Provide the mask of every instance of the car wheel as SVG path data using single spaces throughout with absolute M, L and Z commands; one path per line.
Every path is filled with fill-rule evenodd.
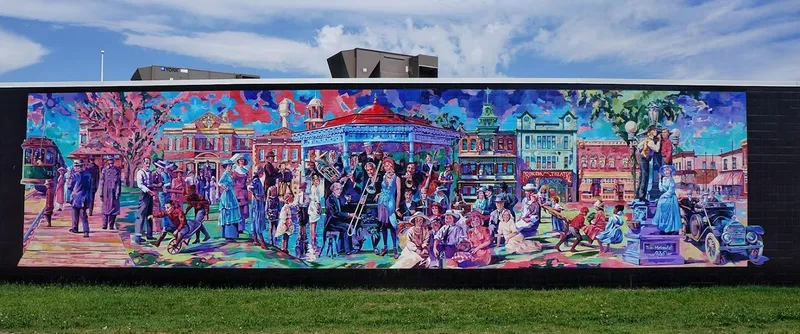
M 688 225 L 689 233 L 686 233 L 695 241 L 700 241 L 702 236 L 702 232 L 704 227 L 702 217 L 696 214 L 690 217 L 690 220 Z
M 720 243 L 716 236 L 712 233 L 707 233 L 705 240 L 705 250 L 706 256 L 709 262 L 713 264 L 720 264 L 722 257 L 720 251 Z
M 758 236 L 758 238 L 756 244 L 757 245 L 762 247 L 751 249 L 748 252 L 748 257 L 750 262 L 756 265 L 758 261 L 759 261 L 763 254 L 763 242 L 761 236 Z

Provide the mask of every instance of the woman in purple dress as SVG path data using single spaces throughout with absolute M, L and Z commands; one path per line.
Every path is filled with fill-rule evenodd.
M 232 169 L 231 174 L 234 184 L 234 190 L 238 204 L 241 219 L 238 225 L 238 231 L 240 234 L 244 232 L 245 228 L 245 222 L 249 217 L 249 196 L 247 186 L 249 185 L 248 178 L 247 157 L 237 154 L 230 159 L 236 162 L 236 166 Z

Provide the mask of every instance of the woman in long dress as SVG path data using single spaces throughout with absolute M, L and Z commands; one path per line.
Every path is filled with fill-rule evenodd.
M 481 214 L 474 210 L 469 216 L 468 221 L 470 228 L 467 233 L 465 242 L 462 244 L 467 247 L 458 251 L 449 262 L 448 266 L 463 268 L 487 266 L 491 261 L 492 252 L 489 248 L 491 241 L 491 234 L 487 227 L 483 226 L 483 220 Z
M 406 245 L 396 262 L 390 268 L 402 268 L 400 269 L 412 268 L 416 266 L 427 266 L 430 260 L 429 253 L 429 247 L 431 232 L 428 226 L 429 219 L 425 215 L 420 212 L 416 212 L 410 220 L 414 224 L 406 233 L 407 240 Z
M 605 230 L 607 223 L 604 210 L 604 205 L 602 201 L 598 200 L 594 204 L 595 211 L 586 218 L 590 221 L 590 224 L 583 227 L 582 230 L 587 236 L 590 241 L 590 244 L 597 240 L 597 235 L 601 232 Z
M 233 162 L 229 160 L 222 162 L 224 170 L 223 174 L 220 179 L 218 185 L 220 190 L 219 209 L 219 224 L 222 229 L 222 237 L 230 241 L 239 237 L 238 226 L 241 220 L 239 208 L 239 204 L 235 194 L 233 178 L 231 173 Z
M 601 253 L 605 253 L 610 251 L 610 245 L 622 243 L 623 239 L 623 234 L 621 228 L 623 224 L 623 220 L 622 216 L 624 212 L 624 206 L 622 205 L 615 206 L 613 215 L 608 220 L 605 229 L 596 236 L 597 240 L 601 245 Z M 602 245 L 607 245 L 604 249 Z
M 317 245 L 316 232 L 316 227 L 317 223 L 321 218 L 321 201 L 324 196 L 323 185 L 318 174 L 313 174 L 311 178 L 313 182 L 309 188 L 309 197 L 308 214 L 310 239 L 311 239 L 313 245 Z
M 519 232 L 515 224 L 512 214 L 508 209 L 504 209 L 500 214 L 500 217 L 497 236 L 497 245 L 499 245 L 501 236 L 505 241 L 505 248 L 508 254 L 512 254 L 516 253 L 518 254 L 535 252 L 542 249 L 541 245 L 539 242 L 532 240 L 526 240 Z
M 249 217 L 249 195 L 247 190 L 248 180 L 248 176 L 247 159 L 243 156 L 240 155 L 235 159 L 236 165 L 231 172 L 234 184 L 234 190 L 238 203 L 238 207 L 241 219 L 238 225 L 238 233 L 243 233 L 245 229 L 245 225 L 246 221 Z
M 659 189 L 662 193 L 658 200 L 656 211 L 653 221 L 657 226 L 660 232 L 663 234 L 673 235 L 678 233 L 682 226 L 680 213 L 680 209 L 675 191 L 675 181 L 672 176 L 674 172 L 672 165 L 664 165 L 660 171 L 662 176 L 659 185 Z
M 65 202 L 65 197 L 66 175 L 66 169 L 63 167 L 58 167 L 58 174 L 56 182 L 55 197 L 55 201 L 57 210 L 60 211 L 62 210 Z
M 388 235 L 390 232 L 393 243 L 395 259 L 399 257 L 396 231 L 397 225 L 396 215 L 399 214 L 399 206 L 401 186 L 400 179 L 395 173 L 395 163 L 391 158 L 386 158 L 382 161 L 382 165 L 385 172 L 381 186 L 381 191 L 378 197 L 378 219 L 381 223 L 381 230 L 384 243 L 384 249 L 377 255 L 384 256 L 388 251 Z
M 263 167 L 258 167 L 250 184 L 247 189 L 252 193 L 252 214 L 251 216 L 253 236 L 253 246 L 261 246 L 262 248 L 266 248 L 266 244 L 264 238 L 264 234 L 267 222 L 265 207 L 266 202 L 265 195 L 265 184 Z
M 218 188 L 218 184 L 217 180 L 215 176 L 211 176 L 207 191 L 208 193 L 208 198 L 211 204 L 216 204 L 218 200 L 219 196 Z

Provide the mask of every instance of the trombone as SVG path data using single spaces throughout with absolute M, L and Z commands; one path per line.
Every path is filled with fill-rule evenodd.
M 359 221 L 365 207 L 367 198 L 366 193 L 374 194 L 376 189 L 375 186 L 375 182 L 377 182 L 378 173 L 375 171 L 373 176 L 369 178 L 367 183 L 362 191 L 360 198 L 353 216 L 350 221 L 348 226 L 347 233 L 348 236 L 352 236 L 355 234 L 358 221 Z

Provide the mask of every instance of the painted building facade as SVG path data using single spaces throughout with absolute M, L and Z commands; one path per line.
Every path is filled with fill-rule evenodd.
M 577 152 L 579 167 L 579 200 L 588 202 L 600 199 L 607 201 L 625 202 L 632 201 L 635 196 L 633 164 L 630 158 L 630 149 L 624 141 L 618 140 L 587 140 L 579 139 L 577 143 Z
M 179 128 L 167 128 L 163 130 L 162 146 L 164 150 L 164 159 L 174 163 L 188 172 L 198 170 L 207 166 L 218 179 L 221 174 L 220 161 L 227 159 L 238 153 L 250 156 L 254 135 L 254 129 L 245 127 L 236 128 L 230 122 L 226 113 L 221 116 L 208 112 L 193 121 L 185 124 Z
M 482 109 L 482 113 L 478 120 L 478 124 L 475 130 L 467 132 L 461 139 L 458 146 L 458 155 L 461 173 L 458 183 L 465 199 L 474 200 L 476 196 L 476 191 L 482 186 L 490 186 L 497 187 L 503 185 L 507 186 L 511 189 L 518 189 L 518 184 L 516 176 L 517 154 L 517 148 L 516 137 L 513 131 L 500 131 L 497 117 L 491 104 L 485 103 Z
M 576 185 L 577 181 L 576 147 L 577 137 L 577 118 L 571 110 L 559 117 L 557 122 L 551 122 L 537 121 L 535 116 L 527 111 L 517 117 L 517 149 L 519 153 L 519 171 L 521 182 L 534 184 L 538 186 L 545 184 L 556 191 L 563 201 L 574 201 L 577 197 Z

